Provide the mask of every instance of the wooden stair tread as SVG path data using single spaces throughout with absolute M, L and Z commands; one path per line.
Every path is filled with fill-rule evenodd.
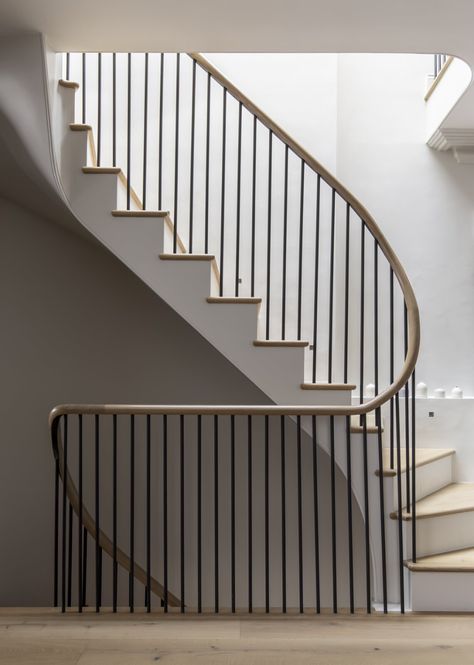
M 474 572 L 474 548 L 466 548 L 464 549 L 441 553 L 417 558 L 417 562 L 409 561 L 405 561 L 405 566 L 410 570 L 414 572 Z
M 474 483 L 452 483 L 425 497 L 416 502 L 416 518 L 421 519 L 441 516 L 465 512 L 474 511 Z M 411 514 L 403 510 L 402 515 L 402 519 L 411 521 Z M 390 514 L 391 519 L 397 519 L 399 513 L 395 511 Z
M 112 216 L 117 217 L 143 217 L 162 218 L 166 217 L 169 213 L 168 211 L 148 210 L 116 210 L 118 209 L 112 211 Z
M 202 261 L 212 261 L 215 259 L 214 255 L 202 254 L 191 254 L 187 253 L 183 254 L 163 253 L 159 255 L 160 259 L 165 260 L 175 260 Z
M 415 467 L 417 468 L 455 454 L 455 449 L 443 449 L 417 448 L 415 454 Z M 394 452 L 394 467 L 390 468 L 390 448 L 383 448 L 383 476 L 388 477 L 393 477 L 397 475 L 397 452 L 395 448 Z M 406 449 L 401 447 L 401 473 L 406 472 Z M 375 475 L 379 475 L 379 471 L 377 470 Z M 410 459 L 410 469 L 411 467 L 411 457 Z
M 100 167 L 94 166 L 96 167 L 83 167 L 82 169 L 83 173 L 88 174 L 114 174 L 118 175 L 122 170 L 118 167 Z
M 309 344 L 309 342 L 301 340 L 254 340 L 253 345 L 257 347 L 295 347 L 293 348 L 307 347 Z
M 92 131 L 92 126 L 87 124 L 77 123 L 70 123 L 69 126 L 72 131 Z
M 262 302 L 262 298 L 254 297 L 209 297 L 206 299 L 208 303 L 217 304 L 259 304 Z
M 378 427 L 375 421 L 375 415 L 371 414 L 366 416 L 366 428 L 367 434 L 374 434 L 379 432 Z M 364 434 L 364 427 L 360 423 L 360 416 L 355 416 L 351 416 L 351 425 L 350 429 L 351 433 L 356 434 Z M 382 419 L 382 424 L 381 431 L 384 432 L 383 421 Z
M 312 383 L 306 382 L 301 384 L 301 389 L 306 390 L 344 390 L 351 391 L 356 388 L 356 384 L 336 383 L 321 383 L 323 382 Z
M 81 86 L 76 82 L 63 79 L 59 79 L 58 83 L 59 83 L 60 86 L 67 88 L 77 89 Z

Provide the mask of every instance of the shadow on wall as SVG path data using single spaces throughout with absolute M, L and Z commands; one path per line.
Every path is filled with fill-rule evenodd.
M 52 601 L 53 509 L 53 466 L 47 422 L 48 411 L 56 404 L 68 402 L 203 403 L 269 403 L 268 398 L 107 251 L 6 201 L 1 201 L 1 248 L 2 374 L 7 391 L 2 401 L 1 487 L 0 518 L 3 534 L 9 534 L 8 547 L 2 547 L 0 565 L 2 576 L 0 606 L 49 605 Z M 354 528 L 357 540 L 362 531 L 362 521 L 355 505 Z M 338 474 L 336 492 L 345 497 L 344 479 Z M 345 530 L 338 535 L 341 554 L 346 549 Z M 325 519 L 321 539 L 329 543 Z M 329 474 L 322 475 L 324 486 Z

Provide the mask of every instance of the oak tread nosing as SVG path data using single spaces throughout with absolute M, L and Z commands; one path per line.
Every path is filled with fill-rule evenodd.
M 457 550 L 419 557 L 415 563 L 411 560 L 405 561 L 405 565 L 411 572 L 474 572 L 474 547 Z
M 206 299 L 208 303 L 217 304 L 259 304 L 262 302 L 262 298 L 254 297 L 209 297 Z
M 201 261 L 214 261 L 215 259 L 214 255 L 202 254 L 188 254 L 190 253 L 183 254 L 163 253 L 159 255 L 160 259 L 165 260 L 178 260 Z
M 446 458 L 455 454 L 455 449 L 445 449 L 417 448 L 416 450 L 415 469 Z M 396 458 L 395 454 L 395 467 L 391 468 L 390 465 L 390 448 L 383 448 L 383 477 L 393 477 L 397 475 Z M 401 473 L 406 473 L 406 448 L 401 448 Z M 376 475 L 379 475 L 379 470 L 376 470 Z M 411 468 L 411 456 L 410 461 L 409 468 Z
M 307 347 L 309 344 L 309 342 L 300 340 L 254 340 L 253 345 L 257 347 L 288 347 L 293 348 Z
M 356 384 L 334 383 L 312 383 L 306 382 L 301 384 L 301 389 L 306 390 L 344 390 L 351 391 L 356 388 Z
M 122 170 L 118 167 L 107 167 L 87 166 L 82 168 L 83 173 L 88 174 L 119 174 Z
M 417 520 L 438 517 L 455 514 L 474 511 L 474 483 L 451 483 L 416 502 L 416 516 Z M 411 514 L 403 510 L 402 513 L 402 519 L 406 521 L 411 521 Z M 395 511 L 390 514 L 391 519 L 398 519 L 398 511 Z
M 139 210 L 122 210 L 116 209 L 111 212 L 112 216 L 117 217 L 144 217 L 163 218 L 169 215 L 169 211 Z
M 58 84 L 61 86 L 66 88 L 77 89 L 80 87 L 80 84 L 76 82 L 67 80 L 65 79 L 59 79 Z

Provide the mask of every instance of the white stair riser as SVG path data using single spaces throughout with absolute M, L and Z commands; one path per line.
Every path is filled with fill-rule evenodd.
M 435 492 L 453 482 L 453 455 L 451 455 L 423 465 L 416 467 L 416 501 Z M 407 474 L 405 472 L 401 474 L 401 486 L 402 506 L 406 507 L 406 490 Z M 398 506 L 398 486 L 397 475 L 393 479 L 393 501 L 394 511 Z M 411 485 L 412 481 L 410 473 L 409 481 L 410 485 L 410 498 L 411 496 Z
M 472 547 L 474 536 L 474 511 L 450 514 L 437 517 L 425 518 L 417 520 L 417 552 L 418 556 L 422 556 L 455 550 L 467 547 Z M 406 524 L 411 530 L 411 522 L 406 522 Z
M 410 583 L 411 605 L 413 611 L 454 612 L 474 611 L 474 573 L 448 572 L 410 572 Z

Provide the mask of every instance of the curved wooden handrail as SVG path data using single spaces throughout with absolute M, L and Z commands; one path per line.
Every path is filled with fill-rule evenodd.
M 204 57 L 198 53 L 190 53 L 189 56 L 205 71 L 222 86 L 266 127 L 299 157 L 334 190 L 350 206 L 363 222 L 376 240 L 382 252 L 391 266 L 403 293 L 407 310 L 408 324 L 408 341 L 406 357 L 399 377 L 386 389 L 365 405 L 370 405 L 370 409 L 362 409 L 358 407 L 353 407 L 348 411 L 341 411 L 335 405 L 329 413 L 346 413 L 347 415 L 365 413 L 380 406 L 396 394 L 406 383 L 414 370 L 419 351 L 420 339 L 420 325 L 418 305 L 411 285 L 407 275 L 397 256 L 372 216 L 362 203 L 333 175 L 295 140 Z M 327 413 L 327 409 L 332 407 L 322 407 L 323 411 L 316 411 L 320 414 Z
M 52 424 L 52 436 L 53 454 L 58 463 L 59 476 L 64 484 L 64 453 L 63 446 L 60 439 L 59 424 L 59 420 L 57 418 Z M 78 518 L 80 513 L 80 508 L 79 493 L 68 469 L 66 472 L 66 492 L 68 500 Z M 180 607 L 180 600 L 168 591 L 166 595 L 163 585 L 154 578 L 152 576 L 150 580 L 151 591 L 158 597 L 164 600 L 166 598 L 169 605 L 173 607 Z M 94 519 L 87 509 L 82 505 L 82 525 L 95 541 L 97 537 L 97 532 L 96 523 Z M 99 545 L 103 551 L 113 558 L 114 554 L 114 548 L 113 543 L 107 535 L 99 528 L 98 539 Z M 119 566 L 130 572 L 132 568 L 131 560 L 125 552 L 117 547 L 116 552 L 117 562 Z M 146 587 L 147 585 L 147 572 L 134 561 L 133 570 L 134 577 Z

